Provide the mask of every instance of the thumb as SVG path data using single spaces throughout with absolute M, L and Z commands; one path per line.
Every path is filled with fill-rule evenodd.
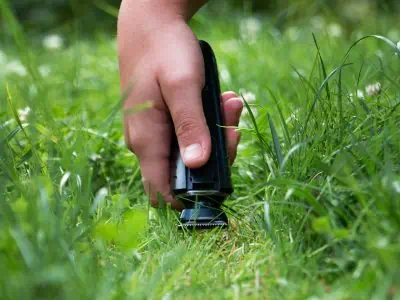
M 193 76 L 184 77 L 177 80 L 169 81 L 166 85 L 162 85 L 164 98 L 171 114 L 182 157 L 187 167 L 192 168 L 197 168 L 202 166 L 208 161 L 211 150 L 211 143 L 209 130 L 204 115 L 203 110 L 201 93 L 204 82 L 204 78 L 201 77 L 205 74 L 200 73 Z

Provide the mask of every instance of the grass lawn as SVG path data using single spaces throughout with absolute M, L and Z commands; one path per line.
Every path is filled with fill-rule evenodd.
M 223 90 L 239 91 L 247 101 L 251 112 L 247 111 L 240 125 L 242 140 L 237 161 L 232 171 L 236 191 L 226 203 L 230 208 L 230 229 L 223 231 L 184 233 L 177 229 L 178 214 L 168 209 L 150 209 L 143 191 L 137 160 L 124 146 L 121 121 L 119 82 L 115 37 L 105 33 L 93 33 L 90 37 L 80 34 L 81 24 L 61 36 L 23 33 L 8 13 L 3 10 L 9 34 L 2 37 L 0 59 L 0 299 L 222 299 L 400 299 L 400 51 L 398 22 L 392 17 L 384 15 L 364 20 L 351 31 L 332 16 L 302 17 L 280 26 L 270 17 L 227 14 L 215 19 L 206 10 L 192 24 L 198 36 L 212 43 L 218 59 Z M 369 37 L 357 43 L 358 39 L 371 34 L 387 37 Z

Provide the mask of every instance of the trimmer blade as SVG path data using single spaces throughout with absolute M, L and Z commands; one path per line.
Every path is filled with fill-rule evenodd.
M 206 230 L 215 228 L 219 228 L 224 229 L 228 227 L 228 223 L 224 221 L 215 221 L 207 223 L 197 223 L 193 221 L 188 221 L 190 222 L 182 223 L 179 226 L 180 229 L 186 228 L 187 229 L 204 229 Z
M 219 208 L 208 206 L 203 202 L 197 202 L 194 208 L 188 208 L 184 209 L 180 217 L 181 224 L 178 226 L 181 228 L 196 229 L 210 229 L 218 227 L 221 228 L 228 228 L 228 219 L 224 211 Z

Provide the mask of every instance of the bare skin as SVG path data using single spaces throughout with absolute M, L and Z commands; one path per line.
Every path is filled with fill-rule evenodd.
M 181 210 L 183 205 L 171 195 L 169 174 L 171 137 L 174 131 L 177 135 L 181 153 L 186 165 L 191 168 L 199 168 L 208 161 L 211 150 L 211 142 L 208 128 L 204 117 L 201 100 L 201 92 L 204 85 L 204 65 L 201 50 L 196 37 L 186 22 L 207 2 L 203 0 L 122 0 L 118 25 L 118 47 L 122 92 L 130 91 L 124 104 L 124 109 L 134 108 L 143 103 L 151 102 L 151 107 L 133 114 L 125 114 L 125 139 L 128 146 L 138 157 L 145 189 L 150 197 L 151 205 L 158 205 L 157 193 L 161 194 L 166 202 L 171 203 L 172 207 Z M 233 92 L 226 92 L 220 95 L 226 126 L 238 126 L 244 102 Z M 229 127 L 226 131 L 227 145 L 231 163 L 235 160 L 240 133 Z

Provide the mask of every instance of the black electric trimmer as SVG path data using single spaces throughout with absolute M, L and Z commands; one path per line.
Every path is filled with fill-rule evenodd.
M 180 154 L 179 147 L 175 136 L 173 140 L 171 160 L 171 183 L 174 196 L 184 204 L 184 209 L 181 214 L 180 219 L 180 227 L 196 229 L 204 229 L 217 227 L 226 228 L 228 225 L 228 219 L 226 214 L 221 208 L 223 202 L 233 191 L 231 180 L 229 162 L 226 145 L 223 125 L 224 125 L 220 101 L 220 89 L 217 65 L 213 50 L 207 42 L 200 41 L 200 44 L 204 59 L 205 71 L 205 86 L 202 92 L 202 103 L 205 116 L 210 132 L 212 145 L 212 149 L 210 158 L 206 165 L 200 168 L 194 169 L 190 169 L 186 167 Z

